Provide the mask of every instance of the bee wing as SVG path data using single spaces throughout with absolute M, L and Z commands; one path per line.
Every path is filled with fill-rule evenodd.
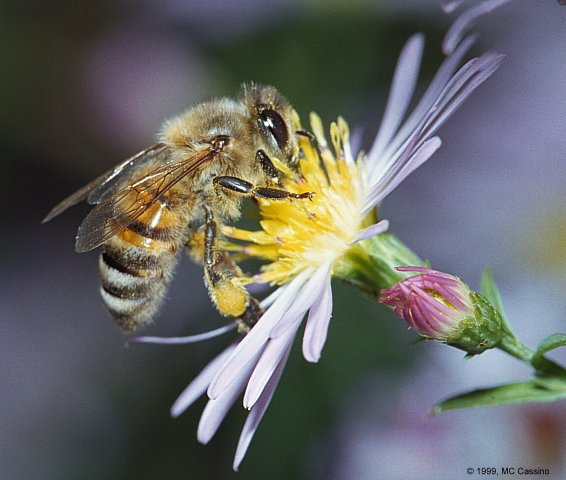
M 76 240 L 75 251 L 80 252 L 87 252 L 105 243 L 112 237 L 122 231 L 131 223 L 148 209 L 166 192 L 188 174 L 202 164 L 213 158 L 214 152 L 210 147 L 201 150 L 183 161 L 158 167 L 150 172 L 142 178 L 111 194 L 106 193 L 100 197 L 100 203 L 93 208 L 85 218 L 79 228 Z
M 157 161 L 162 154 L 166 153 L 167 147 L 163 144 L 156 144 L 134 155 L 89 183 L 66 198 L 54 207 L 46 216 L 41 223 L 45 223 L 62 213 L 69 208 L 86 199 L 89 204 L 96 204 L 101 202 L 103 198 L 107 196 L 125 184 L 132 174 L 140 165 Z

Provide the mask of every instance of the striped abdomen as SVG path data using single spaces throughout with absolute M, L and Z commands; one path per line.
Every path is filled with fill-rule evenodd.
M 104 244 L 99 264 L 102 281 L 101 294 L 109 311 L 124 331 L 131 332 L 151 322 L 152 317 L 159 307 L 176 264 L 178 251 L 186 239 L 187 225 L 186 205 L 180 208 L 171 208 L 168 204 L 168 195 L 164 196 L 126 228 Z

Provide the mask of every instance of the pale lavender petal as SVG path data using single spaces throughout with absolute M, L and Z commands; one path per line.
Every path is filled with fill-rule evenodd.
M 464 56 L 477 39 L 477 35 L 470 35 L 459 45 L 455 52 L 451 55 L 442 63 L 430 84 L 415 108 L 388 146 L 383 156 L 391 161 L 395 159 L 391 157 L 399 147 L 408 139 L 427 116 L 434 104 L 438 102 L 439 97 L 451 79 L 456 69 L 461 62 Z M 382 172 L 376 171 L 375 174 L 378 175 Z
M 457 9 L 465 0 L 443 0 L 441 3 L 443 11 L 447 13 L 451 13 Z
M 295 299 L 297 292 L 304 284 L 306 276 L 301 273 L 288 284 L 280 288 L 284 290 L 269 309 L 262 316 L 257 323 L 244 338 L 239 344 L 235 350 L 221 367 L 212 380 L 208 390 L 208 395 L 211 399 L 215 399 L 226 390 L 239 374 L 240 369 L 249 364 L 255 356 L 257 352 L 262 350 L 269 337 L 270 332 L 275 325 L 289 308 Z
M 389 227 L 389 220 L 381 220 L 381 221 L 366 228 L 357 232 L 353 241 L 348 244 L 351 245 L 372 237 L 379 234 L 383 233 L 387 231 Z
M 257 402 L 248 415 L 240 436 L 234 459 L 233 468 L 236 472 L 246 453 L 250 443 L 269 404 L 274 393 L 283 371 L 291 349 L 291 344 L 284 353 L 279 364 L 273 374 L 266 386 Z
M 319 301 L 312 306 L 309 315 L 306 325 L 303 340 L 303 354 L 305 359 L 310 362 L 315 363 L 319 360 L 327 337 L 328 329 L 332 313 L 332 300 L 331 277 L 330 275 L 326 278 L 326 283 L 323 292 Z
M 276 338 L 284 333 L 302 319 L 305 314 L 312 305 L 319 297 L 325 284 L 324 281 L 329 274 L 331 266 L 331 262 L 326 262 L 317 269 L 299 293 L 293 303 L 272 329 L 270 333 L 270 338 Z
M 442 48 L 444 53 L 448 55 L 454 51 L 466 31 L 481 17 L 490 13 L 495 9 L 500 7 L 511 1 L 509 0 L 486 0 L 478 5 L 467 10 L 456 19 L 449 29 L 444 39 Z
M 414 136 L 415 132 L 423 122 L 423 120 L 431 115 L 430 111 L 432 106 L 438 102 L 439 96 L 446 86 L 463 57 L 476 40 L 476 36 L 470 36 L 465 39 L 454 53 L 443 62 L 429 86 L 413 111 L 387 146 L 384 152 L 378 157 L 368 155 L 367 159 L 369 184 L 375 184 L 399 158 L 403 149 L 400 149 L 401 146 L 410 144 L 409 139 Z
M 271 377 L 285 354 L 291 347 L 300 323 L 297 323 L 295 328 L 290 329 L 284 334 L 274 339 L 270 339 L 250 378 L 244 395 L 243 404 L 245 408 L 250 409 L 255 405 Z
M 350 138 L 350 143 L 351 151 L 354 152 L 354 157 L 356 157 L 362 148 L 364 132 L 364 128 L 360 126 L 356 126 L 351 133 Z
M 275 290 L 269 295 L 260 302 L 262 308 L 266 309 L 272 305 L 281 295 L 284 291 L 284 289 L 282 288 L 278 288 Z
M 171 407 L 170 414 L 174 419 L 180 415 L 202 395 L 205 393 L 213 376 L 222 363 L 231 353 L 236 348 L 236 344 L 234 343 L 227 348 L 209 363 L 185 389 L 180 395 Z
M 507 56 L 493 52 L 490 52 L 468 62 L 461 70 L 462 76 L 454 76 L 454 82 L 447 85 L 445 94 L 440 97 L 441 99 L 435 107 L 434 115 L 426 121 L 426 125 L 421 134 L 426 137 L 436 131 L 460 106 L 466 99 L 500 67 Z
M 414 92 L 418 76 L 424 43 L 424 37 L 421 33 L 411 37 L 405 45 L 400 55 L 396 68 L 388 101 L 380 128 L 375 140 L 368 154 L 368 158 L 379 158 L 399 126 Z
M 475 77 L 481 76 L 482 82 L 486 79 L 498 68 L 503 58 L 498 54 L 491 52 L 480 57 L 472 59 L 460 68 L 449 80 L 438 95 L 434 102 L 413 129 L 411 133 L 395 153 L 388 151 L 391 155 L 391 162 L 395 162 L 407 155 L 407 152 L 418 148 L 422 142 L 436 131 L 448 117 L 445 113 L 448 106 L 460 105 L 464 99 L 468 97 L 479 84 L 469 85 Z M 443 118 L 442 122 L 438 121 L 439 117 Z M 455 110 L 451 107 L 450 114 Z
M 418 166 L 412 157 L 415 150 L 421 155 L 429 152 L 420 150 L 427 142 L 427 138 L 431 135 L 448 119 L 467 97 L 499 68 L 505 58 L 504 55 L 490 52 L 478 58 L 473 59 L 466 63 L 450 80 L 419 126 L 391 158 L 392 166 L 386 173 L 370 190 L 366 197 L 366 207 L 364 211 L 369 212 L 375 205 L 375 201 L 379 202 L 399 184 L 398 177 L 404 171 L 403 179 Z M 413 163 L 410 168 L 406 167 L 405 163 Z M 417 158 L 422 161 L 429 157 Z M 430 149 L 435 145 L 429 144 Z
M 221 335 L 229 331 L 236 329 L 238 322 L 233 322 L 217 329 L 207 332 L 190 336 L 178 337 L 168 337 L 146 336 L 134 337 L 128 340 L 125 344 L 127 346 L 134 344 L 149 344 L 172 345 L 182 345 L 194 343 L 210 339 Z
M 256 363 L 262 353 L 261 349 L 246 366 L 240 366 L 238 373 L 229 387 L 218 398 L 209 400 L 200 419 L 197 432 L 197 438 L 200 443 L 207 444 L 214 435 L 230 409 L 244 389 Z
M 373 187 L 367 195 L 364 204 L 363 215 L 367 214 L 402 182 L 406 178 L 415 170 L 429 159 L 436 151 L 440 147 L 442 143 L 439 137 L 433 137 L 422 144 L 422 145 L 403 165 L 400 161 L 383 180 Z

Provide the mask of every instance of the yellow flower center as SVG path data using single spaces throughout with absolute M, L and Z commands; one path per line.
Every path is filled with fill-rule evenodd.
M 298 193 L 313 192 L 313 199 L 259 200 L 261 230 L 253 232 L 233 227 L 224 227 L 223 232 L 226 237 L 248 243 L 227 242 L 225 249 L 239 252 L 240 257 L 255 257 L 271 261 L 261 268 L 261 273 L 249 281 L 262 281 L 274 284 L 284 284 L 305 270 L 313 270 L 328 262 L 332 264 L 346 252 L 363 222 L 361 216 L 364 189 L 360 170 L 364 162 L 355 162 L 351 153 L 348 124 L 341 118 L 330 127 L 333 150 L 329 146 L 323 132 L 322 122 L 317 115 L 311 113 L 311 125 L 315 141 L 301 136 L 299 140 L 302 154 L 298 171 L 294 171 L 275 159 L 275 166 L 285 174 L 280 186 L 289 192 Z

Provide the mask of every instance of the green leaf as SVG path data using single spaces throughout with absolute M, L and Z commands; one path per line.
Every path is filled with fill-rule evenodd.
M 544 369 L 548 361 L 543 356 L 548 352 L 559 347 L 566 346 L 566 334 L 557 333 L 550 336 L 541 341 L 531 360 L 531 364 L 538 369 Z
M 549 402 L 555 401 L 566 398 L 566 383 L 562 378 L 550 377 L 538 377 L 525 382 L 515 383 L 484 389 L 477 390 L 465 393 L 448 399 L 435 406 L 431 413 L 434 414 L 449 410 L 513 404 Z
M 482 294 L 492 305 L 496 309 L 503 319 L 506 319 L 503 309 L 503 305 L 501 297 L 499 290 L 496 285 L 490 268 L 486 267 L 482 275 L 481 282 L 481 286 Z

